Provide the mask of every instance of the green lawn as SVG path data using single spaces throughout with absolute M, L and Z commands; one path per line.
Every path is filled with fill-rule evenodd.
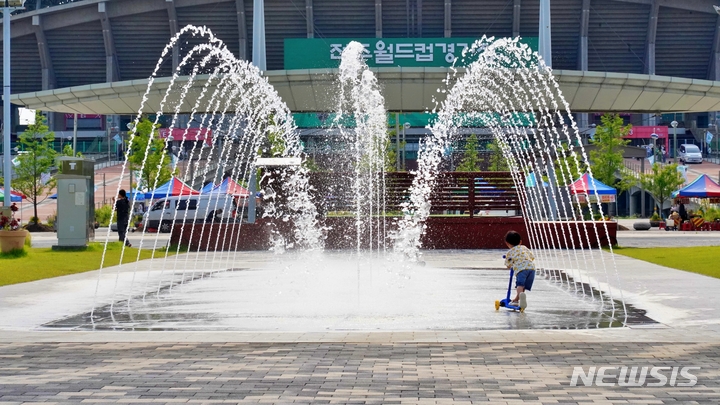
M 26 253 L 20 256 L 9 254 L 0 254 L 0 286 L 13 284 L 66 275 L 84 272 L 99 269 L 104 248 L 104 244 L 98 243 L 91 243 L 86 251 L 54 251 L 50 248 L 25 248 Z M 120 264 L 120 257 L 122 246 L 119 242 L 109 243 L 105 259 L 104 268 Z M 126 248 L 124 254 L 122 263 L 128 263 L 136 261 L 138 248 Z M 165 253 L 164 249 L 154 251 L 143 249 L 140 258 L 145 259 L 156 257 L 164 257 Z M 177 249 L 171 249 L 170 254 L 174 254 Z
M 717 259 L 720 258 L 720 246 L 697 246 L 699 247 L 649 248 L 618 248 L 614 249 L 615 253 L 668 267 L 692 272 L 706 275 L 720 279 L 720 266 Z

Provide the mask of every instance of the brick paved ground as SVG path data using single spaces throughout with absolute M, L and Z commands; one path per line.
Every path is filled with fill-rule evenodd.
M 612 403 L 655 404 L 720 402 L 720 343 L 451 343 L 66 343 L 0 344 L 0 404 L 29 403 L 192 403 L 205 404 L 228 403 L 363 403 L 404 404 L 521 403 Z M 699 366 L 701 370 L 692 372 L 699 378 L 695 387 L 570 387 L 573 366 Z

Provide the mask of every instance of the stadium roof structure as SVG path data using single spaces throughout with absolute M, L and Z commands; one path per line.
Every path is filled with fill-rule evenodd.
M 597 111 L 638 112 L 656 112 L 669 111 L 684 112 L 720 110 L 720 82 L 704 80 L 650 75 L 604 72 L 557 70 L 553 72 L 563 94 L 573 112 Z M 88 85 L 11 95 L 12 103 L 32 109 L 70 113 L 91 114 L 136 114 L 148 86 L 148 79 Z M 425 111 L 433 109 L 436 101 L 442 101 L 438 88 L 444 87 L 443 80 L 447 77 L 448 69 L 444 68 L 373 68 L 384 91 L 387 109 L 391 111 Z M 286 70 L 265 72 L 266 77 L 293 112 L 332 111 L 334 100 L 327 94 L 333 94 L 336 84 L 337 69 L 319 69 L 315 70 Z M 143 111 L 161 111 L 160 103 L 172 78 L 159 78 L 154 81 Z M 195 80 L 180 110 L 183 114 L 193 112 L 195 95 L 206 85 L 208 76 L 198 76 Z M 179 77 L 174 84 L 178 88 L 188 81 L 189 77 Z M 173 106 L 178 102 L 171 96 L 166 102 L 166 106 Z
M 248 60 L 252 52 L 253 1 L 247 0 L 84 0 L 14 15 L 11 19 L 13 103 L 49 111 L 110 114 L 136 114 L 142 94 L 162 52 L 171 37 L 188 24 L 210 28 L 238 58 Z M 720 17 L 714 9 L 715 0 L 608 0 L 591 2 L 586 0 L 552 0 L 552 67 L 572 111 L 680 112 L 720 110 Z M 264 0 L 268 79 L 293 111 L 329 111 L 326 93 L 334 74 L 332 70 L 285 70 L 285 39 L 373 38 L 446 38 L 515 37 L 532 38 L 538 36 L 539 2 L 535 0 L 514 1 L 509 8 L 507 0 L 426 0 L 417 3 L 398 0 L 355 0 L 349 3 L 332 0 L 305 0 L 302 7 L 286 0 Z M 429 100 L 448 73 L 445 68 L 409 68 L 376 68 L 390 110 L 421 111 L 435 107 Z M 183 54 L 200 42 L 199 38 L 182 38 L 156 73 L 156 84 L 165 86 Z M 159 104 L 154 89 L 148 108 Z

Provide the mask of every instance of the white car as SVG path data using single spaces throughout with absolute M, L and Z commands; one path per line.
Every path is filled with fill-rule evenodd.
M 703 157 L 701 152 L 698 146 L 691 144 L 681 144 L 678 149 L 678 157 L 681 163 L 703 163 Z
M 228 195 L 209 194 L 205 195 L 183 196 L 170 197 L 155 202 L 145 214 L 143 222 L 147 221 L 147 228 L 152 228 L 159 229 L 160 232 L 170 232 L 171 228 L 174 223 L 193 222 L 205 222 L 208 216 L 217 210 L 222 209 L 222 214 L 220 214 L 223 220 L 229 220 L 233 218 L 236 209 L 236 205 L 233 196 Z

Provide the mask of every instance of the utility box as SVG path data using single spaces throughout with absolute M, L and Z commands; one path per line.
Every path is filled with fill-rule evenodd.
M 60 157 L 57 164 L 61 167 L 62 173 L 55 176 L 57 180 L 57 229 L 58 245 L 52 247 L 59 250 L 85 248 L 90 240 L 94 240 L 95 232 L 94 224 L 95 220 L 94 204 L 95 200 L 94 191 L 94 160 L 71 157 Z

